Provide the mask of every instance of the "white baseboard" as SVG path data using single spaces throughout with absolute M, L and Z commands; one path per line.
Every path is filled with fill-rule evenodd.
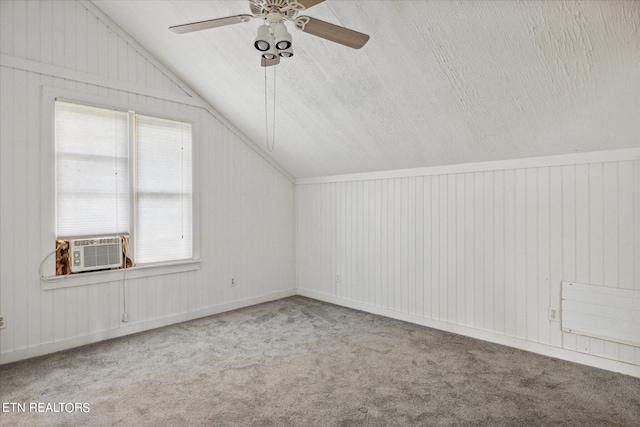
M 531 352 L 640 378 L 640 366 L 586 354 L 486 331 L 426 318 L 336 297 L 328 294 L 302 289 L 290 289 L 274 293 L 218 305 L 195 311 L 153 320 L 115 329 L 102 331 L 83 336 L 27 348 L 0 353 L 0 365 L 39 356 L 105 340 L 115 338 L 233 310 L 298 295 L 366 312 L 466 336 Z
M 297 295 L 296 289 L 289 289 L 283 291 L 231 302 L 210 307 L 200 310 L 143 322 L 124 327 L 96 332 L 91 334 L 32 347 L 0 353 L 0 365 L 34 357 L 40 356 L 97 342 L 128 335 L 199 318 L 205 317 L 233 310 Z
M 426 318 L 406 313 L 399 312 L 385 308 L 340 298 L 327 294 L 298 288 L 298 295 L 346 307 L 424 326 L 474 338 L 564 360 L 594 367 L 640 378 L 640 366 L 577 352 L 561 348 L 533 342 L 522 339 L 464 326 Z

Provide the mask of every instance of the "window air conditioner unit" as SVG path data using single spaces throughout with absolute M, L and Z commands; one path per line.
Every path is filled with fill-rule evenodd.
M 123 253 L 122 248 L 122 238 L 119 236 L 104 236 L 69 240 L 70 267 L 72 273 L 118 268 L 122 266 Z

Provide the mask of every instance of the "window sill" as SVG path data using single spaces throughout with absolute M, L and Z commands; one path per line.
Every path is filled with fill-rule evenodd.
M 117 281 L 121 281 L 124 279 L 133 279 L 161 275 L 178 273 L 199 270 L 201 259 L 191 259 L 162 263 L 141 265 L 125 269 L 121 269 L 74 274 L 68 276 L 58 282 L 49 282 L 41 281 L 42 290 L 49 290 L 88 285 Z M 48 276 L 47 279 L 55 279 L 56 276 Z

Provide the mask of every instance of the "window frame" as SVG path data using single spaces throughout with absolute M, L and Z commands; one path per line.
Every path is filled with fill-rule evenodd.
M 55 249 L 56 229 L 56 187 L 55 178 L 56 174 L 55 153 L 55 102 L 60 101 L 128 112 L 165 119 L 185 122 L 192 126 L 192 259 L 144 264 L 125 269 L 107 270 L 71 275 L 57 282 L 40 281 L 42 289 L 55 289 L 121 280 L 125 278 L 137 278 L 197 270 L 200 266 L 200 240 L 199 161 L 199 144 L 201 132 L 200 124 L 193 115 L 186 114 L 182 104 L 171 101 L 163 101 L 176 109 L 146 105 L 104 96 L 97 96 L 64 89 L 42 86 L 40 174 L 41 182 L 40 200 L 41 232 L 40 260 L 44 260 Z M 55 278 L 55 261 L 51 255 L 43 264 L 43 275 L 48 278 Z M 111 96 L 118 96 L 121 92 L 109 89 L 101 89 Z M 129 144 L 129 157 L 133 155 L 133 144 Z M 130 186 L 130 198 L 135 197 Z M 135 208 L 132 203 L 130 215 Z M 134 129 L 129 129 L 130 136 Z

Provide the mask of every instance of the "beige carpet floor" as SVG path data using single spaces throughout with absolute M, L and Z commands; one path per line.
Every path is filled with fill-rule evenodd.
M 592 368 L 299 297 L 294 297 L 11 364 L 0 366 L 0 396 L 3 403 L 26 403 L 28 411 L 0 413 L 1 427 L 59 425 L 142 426 L 407 426 L 419 425 L 508 426 L 607 426 L 640 426 L 640 379 Z M 29 403 L 86 403 L 90 411 L 64 412 L 29 412 Z

